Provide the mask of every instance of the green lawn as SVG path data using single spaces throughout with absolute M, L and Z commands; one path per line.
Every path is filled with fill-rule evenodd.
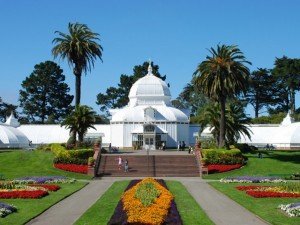
M 18 211 L 15 213 L 9 215 L 4 218 L 0 218 L 0 225 L 19 225 L 24 224 L 33 218 L 37 216 L 56 203 L 60 201 L 68 196 L 84 187 L 87 183 L 81 182 L 76 182 L 72 184 L 57 184 L 62 188 L 56 192 L 52 192 L 47 196 L 40 199 L 0 199 L 1 202 L 12 204 L 17 207 Z
M 249 175 L 281 175 L 292 174 L 299 171 L 300 157 L 300 151 L 265 151 L 263 154 L 263 158 L 259 159 L 256 154 L 245 154 L 249 159 L 247 165 L 240 169 L 223 173 L 215 174 L 211 174 L 203 176 L 204 179 L 218 179 L 226 177 L 234 176 Z
M 60 175 L 78 179 L 91 179 L 91 177 L 87 175 L 69 172 L 57 169 L 53 167 L 52 161 L 54 156 L 52 152 L 37 151 L 16 150 L 12 151 L 0 151 L 0 174 L 3 174 L 6 179 L 11 179 L 19 177 L 28 176 L 37 176 L 56 175 Z
M 299 202 L 300 200 L 299 198 L 255 198 L 248 196 L 245 192 L 236 190 L 234 186 L 247 185 L 252 185 L 250 184 L 240 184 L 234 183 L 226 184 L 218 182 L 209 182 L 209 184 L 221 192 L 225 194 L 238 203 L 246 208 L 250 211 L 256 214 L 263 219 L 274 225 L 299 225 L 299 218 L 292 218 L 288 217 L 276 207 L 281 204 L 286 204 L 294 202 Z M 265 183 L 260 185 L 266 185 Z
M 112 215 L 117 204 L 124 190 L 128 186 L 129 181 L 120 181 L 114 183 L 98 201 L 92 206 L 76 221 L 75 225 L 98 225 L 107 224 L 107 223 Z M 180 214 L 184 223 L 188 225 L 211 225 L 213 224 L 185 188 L 180 182 L 172 181 L 166 181 L 168 187 L 170 191 L 174 194 L 176 203 Z

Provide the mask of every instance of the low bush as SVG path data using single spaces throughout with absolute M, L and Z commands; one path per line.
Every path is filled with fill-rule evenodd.
M 68 152 L 71 158 L 87 159 L 92 156 L 93 156 L 94 152 L 92 149 L 82 149 L 80 150 L 69 150 Z
M 73 158 L 69 157 L 59 156 L 53 159 L 53 163 L 58 163 L 71 164 L 84 165 L 88 163 L 88 159 Z
M 225 150 L 223 149 L 205 149 L 201 152 L 203 152 L 203 159 L 205 163 L 205 164 L 209 165 L 210 164 L 232 165 L 237 164 L 243 164 L 245 160 L 240 150 L 236 149 Z
M 235 147 L 241 151 L 243 153 L 252 153 L 256 151 L 257 149 L 258 151 L 258 148 L 254 146 L 252 146 L 244 143 L 242 144 L 235 144 Z

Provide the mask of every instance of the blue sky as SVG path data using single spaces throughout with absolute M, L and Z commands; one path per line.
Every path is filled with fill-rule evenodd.
M 97 62 L 94 69 L 82 79 L 82 104 L 90 105 L 99 113 L 99 108 L 95 103 L 97 93 L 105 91 L 107 87 L 114 86 L 118 83 L 120 74 L 131 74 L 134 66 L 151 58 L 154 62 L 160 66 L 160 72 L 167 75 L 167 81 L 171 86 L 172 97 L 176 98 L 183 88 L 191 79 L 197 64 L 203 60 L 208 53 L 207 49 L 220 43 L 225 44 L 237 44 L 244 53 L 248 60 L 252 62 L 251 70 L 261 67 L 272 68 L 275 57 L 287 56 L 293 58 L 299 57 L 300 51 L 300 12 L 300 1 L 294 0 L 277 0 L 225 1 L 209 0 L 205 1 L 179 0 L 154 0 L 150 1 L 134 0 L 81 1 L 77 0 L 64 1 L 54 0 L 48 1 L 42 0 L 12 1 L 0 0 L 0 19 L 1 23 L 0 60 L 1 64 L 0 81 L 1 86 L 0 95 L 4 101 L 17 104 L 21 83 L 33 70 L 34 65 L 47 60 L 53 60 L 51 53 L 52 41 L 55 36 L 54 31 L 66 32 L 68 22 L 75 22 L 85 23 L 95 32 L 100 32 L 103 49 L 103 63 Z M 74 92 L 74 77 L 66 62 L 56 61 L 64 70 L 72 95 Z M 247 107 L 247 112 L 253 116 L 253 108 Z M 299 107 L 299 95 L 295 105 Z

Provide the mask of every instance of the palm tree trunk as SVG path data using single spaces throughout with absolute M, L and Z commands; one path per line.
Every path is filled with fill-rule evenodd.
M 76 82 L 75 86 L 76 90 L 75 97 L 75 106 L 76 106 L 80 105 L 81 91 L 81 75 L 82 74 L 79 73 L 75 74 L 76 79 L 75 83 Z
M 223 95 L 221 98 L 220 96 L 220 114 L 221 112 L 220 121 L 220 131 L 219 142 L 219 146 L 220 148 L 224 147 L 225 143 L 225 126 L 226 122 L 225 119 L 226 121 L 225 114 L 225 107 L 226 99 Z

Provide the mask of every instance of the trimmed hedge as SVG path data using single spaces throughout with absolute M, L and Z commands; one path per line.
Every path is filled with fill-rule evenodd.
M 93 150 L 89 149 L 73 150 L 66 150 L 66 148 L 60 144 L 51 144 L 51 150 L 55 155 L 53 162 L 54 163 L 74 164 L 81 165 L 86 165 L 88 162 L 88 158 L 93 156 L 94 153 Z
M 236 149 L 227 150 L 221 149 L 203 149 L 202 154 L 203 152 L 203 159 L 205 163 L 205 164 L 209 165 L 210 164 L 231 165 L 238 164 L 243 164 L 244 162 L 244 158 L 240 150 Z

